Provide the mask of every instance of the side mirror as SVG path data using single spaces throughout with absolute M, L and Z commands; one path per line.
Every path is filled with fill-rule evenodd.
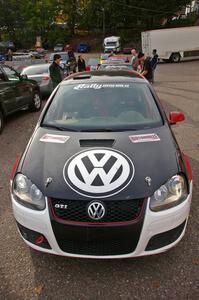
M 23 75 L 20 75 L 20 77 L 23 81 L 24 80 L 28 79 L 28 76 L 25 74 L 21 74 Z
M 169 117 L 169 121 L 170 125 L 173 125 L 177 123 L 185 120 L 185 117 L 183 113 L 181 112 L 170 112 Z

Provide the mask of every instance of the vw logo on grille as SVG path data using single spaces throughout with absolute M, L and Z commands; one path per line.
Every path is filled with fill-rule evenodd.
M 118 151 L 110 149 L 96 149 L 84 151 L 77 154 L 70 158 L 66 163 L 63 170 L 63 175 L 66 182 L 70 187 L 72 189 L 81 195 L 92 198 L 101 198 L 108 197 L 114 195 L 118 193 L 128 186 L 132 180 L 134 176 L 135 169 L 133 164 L 129 157 Z
M 91 219 L 95 220 L 99 220 L 103 218 L 105 214 L 105 208 L 102 203 L 98 202 L 92 202 L 88 207 L 88 214 Z

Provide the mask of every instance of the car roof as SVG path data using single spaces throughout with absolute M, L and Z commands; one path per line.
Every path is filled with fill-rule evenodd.
M 133 71 L 120 70 L 116 71 L 96 70 L 98 71 L 94 71 L 77 73 L 71 75 L 61 82 L 61 85 L 64 85 L 78 83 L 84 83 L 86 84 L 94 82 L 126 82 L 139 82 L 148 83 L 148 82 L 143 76 L 136 72 L 132 70 Z
M 48 69 L 50 66 L 50 64 L 48 63 L 44 64 L 39 64 L 27 66 L 23 68 L 21 72 L 23 73 L 24 72 L 28 70 L 31 70 L 41 68 L 47 67 Z
M 48 63 L 44 63 L 46 64 L 37 64 L 28 66 L 23 69 L 32 69 L 40 67 L 48 67 L 51 65 Z
M 52 55 L 57 54 L 61 55 L 64 54 L 68 54 L 68 51 L 63 51 L 61 52 L 54 52 L 50 54 Z
M 128 56 L 126 55 L 114 55 L 110 56 L 110 58 L 128 58 Z
M 106 66 L 113 66 L 111 65 L 118 66 L 122 66 L 120 65 L 125 66 L 131 66 L 132 68 L 132 64 L 128 62 L 127 63 L 122 61 L 115 61 L 111 62 L 113 61 L 109 61 L 104 63 L 101 65 Z

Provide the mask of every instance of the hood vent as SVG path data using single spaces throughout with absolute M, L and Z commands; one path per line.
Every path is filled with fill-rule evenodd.
M 114 139 L 83 139 L 85 140 L 81 139 L 83 140 L 79 140 L 80 144 L 80 147 L 112 147 L 114 145 L 115 141 Z

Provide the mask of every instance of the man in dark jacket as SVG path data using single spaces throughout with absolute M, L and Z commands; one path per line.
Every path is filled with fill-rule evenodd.
M 50 76 L 52 81 L 53 87 L 54 88 L 62 81 L 63 77 L 63 71 L 61 67 L 60 66 L 61 56 L 59 54 L 55 54 L 53 58 L 53 62 L 50 66 L 49 68 L 50 72 Z

